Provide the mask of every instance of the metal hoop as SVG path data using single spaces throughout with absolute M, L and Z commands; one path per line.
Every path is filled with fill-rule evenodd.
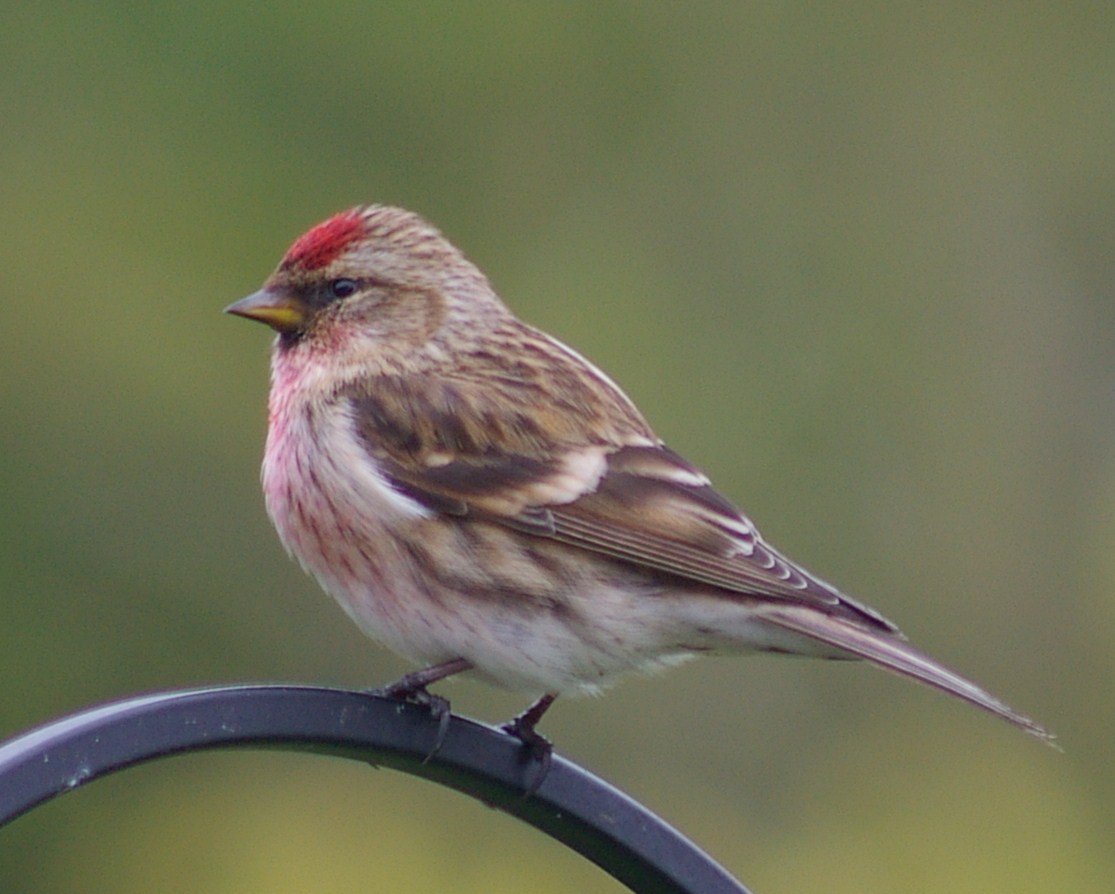
M 102 776 L 159 757 L 214 748 L 265 747 L 345 757 L 406 772 L 446 785 L 527 822 L 586 857 L 634 891 L 679 894 L 749 894 L 720 865 L 646 808 L 577 765 L 555 755 L 549 771 L 533 795 L 524 796 L 536 769 L 517 740 L 499 730 L 454 715 L 438 753 L 432 754 L 440 729 L 425 708 L 366 693 L 311 687 L 270 685 L 220 687 L 140 696 L 78 712 L 0 744 L 0 826 L 41 803 Z

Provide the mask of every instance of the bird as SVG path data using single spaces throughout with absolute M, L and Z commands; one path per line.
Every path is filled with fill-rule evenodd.
M 916 648 L 892 622 L 783 555 L 696 467 L 664 444 L 628 396 L 604 372 L 573 349 L 515 316 L 479 269 L 425 218 L 400 208 L 372 203 L 339 212 L 297 237 L 260 289 L 225 309 L 275 330 L 262 482 L 267 510 L 282 543 L 366 634 L 420 667 L 380 691 L 395 698 L 422 702 L 445 721 L 449 702 L 426 688 L 451 675 L 466 674 L 531 697 L 530 706 L 503 727 L 544 761 L 553 746 L 534 728 L 558 695 L 598 693 L 627 673 L 656 671 L 702 655 L 768 653 L 865 661 L 957 697 L 1049 743 L 1054 738 L 1044 727 Z

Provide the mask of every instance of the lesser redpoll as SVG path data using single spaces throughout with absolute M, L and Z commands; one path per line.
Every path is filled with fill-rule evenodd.
M 860 658 L 957 696 L 1045 739 L 1047 731 L 971 682 L 911 647 L 893 624 L 778 553 L 701 472 L 663 445 L 631 401 L 609 378 L 578 353 L 512 316 L 481 272 L 424 219 L 402 209 L 371 205 L 340 213 L 297 238 L 263 288 L 227 309 L 276 329 L 263 480 L 267 509 L 285 546 L 371 637 L 426 667 L 387 689 L 396 696 L 426 695 L 425 685 L 461 671 L 539 698 L 508 728 L 534 746 L 543 741 L 532 728 L 557 694 L 596 691 L 624 672 L 653 670 L 700 654 L 762 651 L 832 658 Z

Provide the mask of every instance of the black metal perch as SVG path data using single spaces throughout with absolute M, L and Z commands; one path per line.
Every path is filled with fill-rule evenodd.
M 748 894 L 747 890 L 706 854 L 641 805 L 578 766 L 555 755 L 547 775 L 532 795 L 524 796 L 537 768 L 516 739 L 494 728 L 453 716 L 440 749 L 430 757 L 440 729 L 425 708 L 365 693 L 311 687 L 270 685 L 219 687 L 140 696 L 85 710 L 28 732 L 0 745 L 0 826 L 39 804 L 109 773 L 160 757 L 212 748 L 262 747 L 340 756 L 407 772 L 448 786 L 522 819 L 588 858 L 634 891 L 697 894 Z

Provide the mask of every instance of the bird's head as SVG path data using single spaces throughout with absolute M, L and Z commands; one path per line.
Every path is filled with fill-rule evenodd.
M 349 209 L 321 222 L 296 239 L 260 290 L 227 307 L 226 312 L 264 323 L 278 332 L 280 349 L 304 342 L 322 342 L 333 345 L 354 339 L 367 345 L 412 350 L 426 343 L 438 329 L 458 318 L 474 325 L 489 315 L 504 316 L 507 312 L 484 277 L 440 232 L 416 214 L 395 207 L 372 205 Z

